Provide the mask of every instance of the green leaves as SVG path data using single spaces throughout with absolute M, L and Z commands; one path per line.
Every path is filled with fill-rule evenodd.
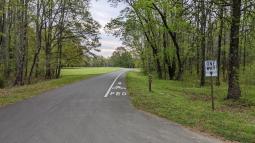
M 114 53 L 112 55 L 110 59 L 113 65 L 113 66 L 120 67 L 124 67 L 129 68 L 134 67 L 134 64 L 133 59 L 131 53 L 126 49 L 123 47 L 118 47 Z

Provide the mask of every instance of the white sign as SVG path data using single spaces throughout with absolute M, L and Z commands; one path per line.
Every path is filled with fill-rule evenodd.
M 209 61 L 205 61 L 205 76 L 208 77 L 212 77 L 210 76 L 214 77 L 217 77 L 218 76 L 217 72 L 218 73 L 217 65 L 217 61 L 211 60 L 207 60 Z

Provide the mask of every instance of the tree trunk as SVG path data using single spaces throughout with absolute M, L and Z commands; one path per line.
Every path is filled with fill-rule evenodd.
M 222 51 L 221 53 L 222 49 L 221 51 L 222 43 L 223 27 L 224 26 L 223 19 L 224 14 L 223 7 L 224 6 L 220 6 L 220 26 L 218 38 L 218 52 L 217 56 L 218 68 L 218 75 L 216 84 L 219 86 L 220 85 L 221 65 L 221 55 Z
M 37 10 L 36 27 L 36 44 L 35 53 L 33 59 L 33 60 L 29 74 L 28 83 L 31 83 L 32 77 L 34 70 L 35 67 L 36 69 L 36 78 L 38 73 L 37 71 L 38 69 L 39 55 L 41 50 L 42 40 L 42 34 L 43 22 L 42 18 L 39 17 L 41 17 L 40 10 L 41 12 L 41 7 L 40 0 L 37 0 Z M 44 11 L 43 12 L 44 14 Z
M 156 64 L 156 68 L 159 80 L 160 79 L 162 79 L 162 70 L 160 60 L 158 54 L 158 52 L 156 48 L 155 48 L 151 51 L 153 51 L 153 56 L 155 60 Z
M 18 40 L 17 44 L 16 45 L 16 49 L 17 53 L 16 58 L 16 63 L 17 67 L 16 74 L 16 78 L 14 84 L 15 85 L 23 85 L 24 83 L 24 74 L 25 58 L 26 44 L 25 42 L 26 40 L 27 20 L 26 22 L 25 14 L 27 9 L 27 5 L 26 1 L 22 0 L 19 1 L 20 5 L 21 6 L 17 7 L 17 21 L 18 21 L 16 26 L 18 34 L 17 40 Z
M 201 26 L 200 32 L 201 34 L 201 73 L 200 86 L 204 86 L 205 84 L 205 63 L 206 49 L 206 45 L 205 40 L 206 40 L 205 36 L 206 20 L 205 6 L 205 2 L 203 1 L 201 1 L 201 13 L 202 11 L 201 17 L 202 15 L 201 20 L 201 24 L 200 22 Z
M 167 18 L 165 14 L 159 9 L 155 3 L 153 3 L 153 6 L 157 11 L 159 13 L 164 25 L 167 30 L 167 31 L 171 37 L 176 50 L 176 54 L 178 66 L 178 71 L 176 79 L 179 80 L 181 80 L 183 75 L 184 69 L 183 64 L 181 60 L 180 49 L 180 47 L 177 41 L 176 33 L 171 31 L 170 27 L 168 25 L 167 21 L 166 17 Z
M 24 16 L 24 38 L 23 36 L 24 44 L 24 66 L 25 70 L 24 77 L 27 78 L 28 70 L 28 65 L 29 57 L 28 53 L 29 55 L 28 46 L 29 46 L 28 43 L 29 45 L 28 40 L 28 23 L 29 25 L 28 20 L 28 1 L 30 0 L 22 0 L 26 3 L 24 3 L 25 7 Z
M 243 71 L 245 71 L 246 65 L 246 46 L 247 42 L 246 44 L 247 40 L 247 34 L 245 31 L 244 35 L 245 33 L 244 38 L 244 43 L 243 47 L 244 45 L 243 50 Z
M 200 18 L 199 16 L 200 12 L 199 11 L 199 2 L 198 4 L 197 0 L 194 0 L 194 2 L 196 10 L 195 18 L 196 24 L 196 39 L 195 37 L 196 41 L 196 45 L 195 43 L 196 47 L 196 73 L 198 77 L 200 73 L 200 55 L 199 40 L 200 42 L 199 33 Z
M 175 75 L 176 71 L 176 63 L 175 58 L 173 58 L 171 63 L 168 67 L 169 72 L 169 76 L 170 80 L 174 80 Z
M 65 11 L 66 7 L 66 2 L 65 0 L 61 0 L 61 15 L 59 23 L 59 29 L 58 27 L 59 31 L 57 43 L 58 47 L 57 65 L 56 74 L 56 78 L 60 78 L 61 73 L 62 59 L 62 50 L 63 44 L 62 46 L 63 39 L 62 41 L 63 37 L 64 27 Z
M 0 52 L 2 52 L 4 67 L 4 78 L 7 79 L 9 78 L 9 47 L 8 49 L 9 37 L 8 28 L 9 24 L 10 24 L 8 15 L 9 9 L 6 9 L 6 8 L 8 4 L 8 3 L 4 2 L 6 1 L 4 0 L 2 4 L 3 6 L 2 11 L 3 15 L 2 13 L 1 24 L 2 25 L 1 28 L 2 28 L 1 32 L 2 32 L 4 36 L 0 36 L 1 37 L 0 40 L 0 47 L 2 47 L 2 51 Z
M 239 59 L 239 34 L 240 26 L 241 8 L 241 0 L 232 0 L 232 17 L 231 28 L 230 41 L 229 60 L 229 74 L 228 79 L 229 77 L 228 84 L 228 92 L 227 99 L 239 99 L 241 95 L 241 92 L 239 82 Z
M 46 55 L 45 62 L 45 70 L 46 68 L 45 75 L 45 79 L 51 79 L 52 77 L 51 60 L 52 41 L 53 24 L 52 18 L 53 10 L 53 1 L 49 1 L 49 5 L 48 9 L 49 11 L 46 19 L 48 19 L 48 28 L 46 23 L 45 25 L 45 54 Z
M 46 68 L 45 75 L 45 79 L 51 79 L 51 44 L 47 38 L 47 40 L 45 46 L 45 56 L 46 54 L 45 63 L 45 68 L 46 66 L 45 70 Z

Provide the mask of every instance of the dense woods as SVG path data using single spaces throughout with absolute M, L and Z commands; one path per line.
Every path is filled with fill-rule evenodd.
M 97 47 L 100 46 L 99 39 L 99 30 L 100 26 L 97 22 L 93 20 L 88 10 L 89 8 L 89 1 L 85 0 L 78 0 L 74 1 L 64 0 L 0 0 L 0 76 L 1 86 L 6 85 L 23 85 L 41 79 L 60 78 L 61 67 L 79 63 L 87 56 L 92 55 L 91 50 L 97 50 Z
M 255 17 L 255 2 L 248 0 L 162 0 L 158 1 L 150 0 L 110 0 L 113 4 L 117 5 L 122 2 L 128 4 L 127 8 L 123 10 L 118 18 L 112 20 L 105 28 L 110 33 L 121 38 L 126 47 L 130 47 L 139 54 L 140 60 L 140 65 L 145 73 L 156 72 L 159 79 L 182 80 L 188 80 L 196 77 L 199 81 L 201 87 L 206 85 L 205 68 L 205 60 L 218 60 L 218 72 L 217 85 L 220 85 L 222 81 L 228 83 L 228 93 L 225 98 L 232 99 L 237 99 L 241 97 L 240 81 L 240 75 L 248 76 L 250 84 L 254 84 L 254 75 L 248 73 L 252 71 L 255 57 L 254 52 L 255 41 L 254 38 L 255 31 L 254 27 Z

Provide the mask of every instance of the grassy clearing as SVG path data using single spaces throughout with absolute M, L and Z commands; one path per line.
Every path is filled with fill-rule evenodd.
M 32 97 L 48 90 L 54 89 L 74 82 L 77 81 L 85 79 L 102 74 L 118 70 L 120 68 L 68 68 L 62 70 L 62 74 L 60 79 L 56 79 L 47 81 L 43 81 L 38 83 L 19 87 L 15 87 L 4 89 L 0 89 L 0 106 L 4 106 L 10 104 Z
M 201 88 L 197 86 L 197 83 L 187 82 L 156 80 L 153 81 L 153 92 L 149 93 L 147 89 L 147 77 L 141 73 L 135 72 L 130 72 L 127 77 L 128 88 L 133 104 L 138 108 L 158 115 L 186 126 L 194 128 L 204 132 L 223 137 L 228 140 L 239 141 L 245 143 L 255 143 L 255 85 L 245 86 L 245 94 L 240 101 L 228 101 L 224 100 L 227 89 L 226 84 L 219 87 L 215 87 L 216 104 L 216 112 L 211 112 L 210 87 Z

